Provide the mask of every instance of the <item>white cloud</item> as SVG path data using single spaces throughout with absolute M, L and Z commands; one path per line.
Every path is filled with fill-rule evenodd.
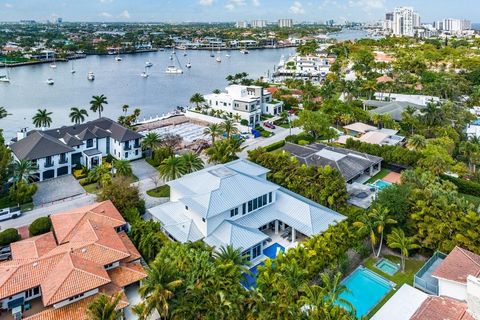
M 203 6 L 211 6 L 213 4 L 214 0 L 199 0 L 199 4 Z
M 124 10 L 119 16 L 119 18 L 130 19 L 130 13 L 126 10 Z
M 295 1 L 291 7 L 290 7 L 289 11 L 294 14 L 303 14 L 305 13 L 305 9 L 304 9 L 302 4 L 298 1 Z
M 236 9 L 238 7 L 247 5 L 246 4 L 245 0 L 229 0 L 226 6 L 225 7 L 227 10 L 232 11 Z
M 5 3 L 4 7 L 5 5 L 5 8 L 11 9 L 9 8 L 13 8 L 13 5 L 10 3 Z
M 101 15 L 100 16 L 104 18 L 112 18 L 112 14 L 111 14 L 107 12 L 103 12 L 99 14 Z
M 260 0 L 252 0 L 252 5 L 256 7 L 258 7 L 262 4 L 260 4 Z

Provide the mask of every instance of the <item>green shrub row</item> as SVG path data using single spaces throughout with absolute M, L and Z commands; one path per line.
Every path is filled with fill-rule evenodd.
M 47 233 L 47 232 L 51 231 L 52 225 L 51 221 L 49 217 L 40 217 L 32 222 L 29 227 L 29 232 L 30 236 L 35 236 Z
M 474 196 L 476 196 L 480 197 L 480 184 L 475 182 L 462 179 L 446 175 L 441 175 L 441 179 L 447 180 L 451 182 L 457 186 L 459 192 L 462 193 Z
M 296 135 L 292 135 L 287 137 L 285 140 L 292 143 L 299 144 L 300 141 L 308 141 L 308 143 L 306 144 L 314 142 L 315 140 L 310 134 L 302 132 Z
M 20 236 L 16 228 L 10 228 L 8 229 L 3 230 L 5 231 L 0 232 L 0 246 L 4 246 L 8 245 L 13 242 L 20 240 L 21 237 Z
M 285 140 L 281 140 L 281 141 L 276 142 L 269 145 L 265 147 L 265 149 L 268 153 L 269 152 L 282 148 L 285 144 Z

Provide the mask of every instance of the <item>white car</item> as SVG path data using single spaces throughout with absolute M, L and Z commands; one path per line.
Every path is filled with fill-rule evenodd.
M 22 213 L 19 207 L 15 207 L 17 208 L 8 208 L 0 209 L 0 221 L 6 220 L 19 217 Z

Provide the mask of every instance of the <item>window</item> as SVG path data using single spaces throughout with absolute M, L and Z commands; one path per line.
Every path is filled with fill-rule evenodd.
M 65 163 L 67 162 L 66 155 L 67 154 L 63 153 L 61 154 L 60 155 L 60 163 Z
M 45 167 L 49 167 L 53 166 L 52 158 L 51 156 L 47 156 L 45 162 Z
M 87 142 L 87 146 L 85 147 L 89 148 L 92 148 L 93 146 L 93 139 L 88 139 Z
M 185 209 L 188 210 L 189 210 L 189 208 L 186 204 L 185 206 Z
M 243 203 L 242 208 L 242 215 L 246 214 L 246 203 Z
M 233 208 L 235 209 L 231 209 L 230 213 L 230 217 L 233 217 L 238 215 L 238 208 Z
M 252 207 L 253 201 L 249 201 L 248 204 L 248 212 L 250 212 L 254 209 Z
M 248 261 L 252 260 L 250 258 L 250 251 L 248 250 L 249 251 L 245 251 L 242 253 L 242 257 L 246 257 L 247 262 Z
M 273 202 L 272 201 L 272 192 L 270 192 L 269 195 L 269 203 Z
M 139 152 L 139 150 L 135 150 L 135 155 L 138 156 Z
M 258 203 L 257 198 L 253 200 L 253 210 L 256 210 L 258 207 Z
M 262 196 L 262 200 L 264 206 L 265 205 L 267 204 L 267 195 L 266 194 Z
M 261 244 L 260 244 L 256 245 L 256 246 L 252 248 L 252 259 L 254 259 L 261 255 Z

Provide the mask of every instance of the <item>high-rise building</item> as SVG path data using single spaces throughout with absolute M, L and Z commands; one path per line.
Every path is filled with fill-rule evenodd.
M 279 19 L 278 22 L 278 26 L 281 28 L 289 28 L 293 27 L 293 20 L 291 19 Z
M 248 24 L 247 21 L 237 21 L 236 24 L 236 28 L 248 28 Z
M 265 20 L 253 20 L 251 23 L 251 27 L 254 28 L 265 28 L 267 25 L 267 21 Z
M 392 12 L 388 12 L 390 13 L 386 13 L 385 18 L 386 21 L 393 21 L 394 15 L 394 13 Z
M 470 30 L 471 28 L 471 21 L 467 20 L 454 19 L 448 18 L 450 19 L 444 19 L 441 23 L 441 28 L 436 27 L 439 30 L 447 31 L 455 33 L 457 32 L 461 32 L 465 30 Z
M 415 36 L 415 28 L 419 27 L 421 23 L 420 16 L 417 12 L 414 11 L 412 7 L 399 7 L 394 9 L 392 28 L 393 34 L 400 36 Z

